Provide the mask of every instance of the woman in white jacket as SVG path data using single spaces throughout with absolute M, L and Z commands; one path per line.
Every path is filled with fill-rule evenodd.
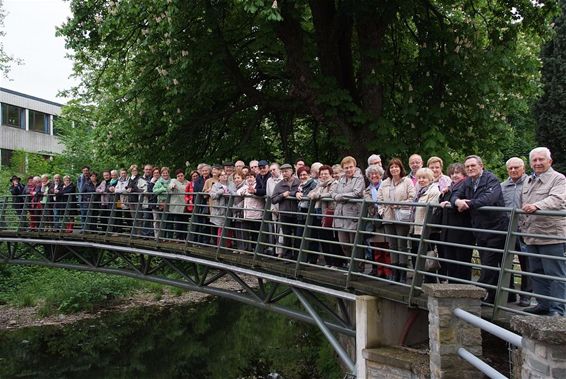
M 249 245 L 248 247 L 249 251 L 254 251 L 258 237 L 258 233 L 261 225 L 261 219 L 263 215 L 264 203 L 263 199 L 255 196 L 256 179 L 254 174 L 251 170 L 246 176 L 245 185 L 237 191 L 237 194 L 244 197 L 243 204 L 244 230 L 247 235 L 245 239 L 249 239 Z
M 407 254 L 408 250 L 407 239 L 409 234 L 412 210 L 412 207 L 392 204 L 380 205 L 379 213 L 382 217 L 382 221 L 388 241 L 390 249 L 397 252 L 391 252 L 391 260 L 392 264 L 402 267 L 407 267 L 408 258 Z M 389 163 L 386 170 L 387 178 L 382 183 L 378 191 L 377 196 L 378 202 L 401 202 L 412 203 L 416 195 L 416 191 L 412 181 L 406 174 L 402 161 L 397 158 L 393 158 Z M 394 270 L 394 281 L 404 282 L 406 278 L 406 271 L 402 269 Z

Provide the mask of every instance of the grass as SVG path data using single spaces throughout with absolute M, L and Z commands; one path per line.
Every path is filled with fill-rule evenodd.
M 127 296 L 141 289 L 153 294 L 156 299 L 160 299 L 164 294 L 163 286 L 151 283 L 146 283 L 133 279 L 105 274 L 41 267 L 25 266 L 0 265 L 0 304 L 7 304 L 18 307 L 39 306 L 39 315 L 66 314 L 82 311 L 91 311 L 105 304 L 114 299 Z

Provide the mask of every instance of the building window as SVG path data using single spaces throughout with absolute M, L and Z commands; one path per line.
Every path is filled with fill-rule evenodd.
M 58 136 L 60 135 L 60 131 L 58 126 L 59 124 L 59 117 L 55 115 L 54 115 L 52 119 L 53 125 L 53 134 L 54 136 Z
M 50 132 L 49 115 L 37 111 L 29 110 L 29 130 L 49 134 Z
M 5 125 L 13 127 L 25 129 L 25 109 L 13 105 L 1 103 L 1 109 L 2 125 Z
M 0 149 L 0 166 L 4 168 L 6 168 L 10 165 L 12 160 L 13 150 L 4 149 Z

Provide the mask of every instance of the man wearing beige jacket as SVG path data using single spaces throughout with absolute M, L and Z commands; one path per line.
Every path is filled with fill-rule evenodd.
M 532 276 L 533 293 L 562 300 L 566 299 L 566 282 L 559 280 L 566 278 L 566 263 L 563 259 L 566 251 L 566 217 L 561 217 L 537 215 L 537 211 L 558 211 L 566 209 L 566 177 L 552 169 L 552 161 L 549 149 L 542 147 L 537 147 L 530 152 L 529 158 L 533 173 L 532 177 L 528 178 L 522 188 L 522 208 L 525 213 L 521 221 L 521 230 L 526 233 L 538 236 L 523 236 L 529 253 L 534 255 L 529 257 L 529 271 L 536 274 L 546 275 L 550 278 Z M 554 316 L 565 316 L 565 303 L 541 298 L 537 298 L 538 303 L 535 307 L 527 308 L 525 312 L 539 315 Z M 556 258 L 541 258 L 536 255 L 551 256 Z

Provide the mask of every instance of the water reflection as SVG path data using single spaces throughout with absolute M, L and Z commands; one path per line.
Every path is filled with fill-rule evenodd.
M 315 327 L 294 321 L 279 315 L 221 299 L 195 305 L 166 308 L 155 307 L 131 310 L 123 313 L 107 315 L 97 320 L 85 320 L 71 325 L 34 327 L 0 332 L 0 378 L 219 378 L 271 378 L 270 373 L 279 373 L 285 379 L 302 378 L 341 378 L 343 374 L 337 364 L 332 350 Z

